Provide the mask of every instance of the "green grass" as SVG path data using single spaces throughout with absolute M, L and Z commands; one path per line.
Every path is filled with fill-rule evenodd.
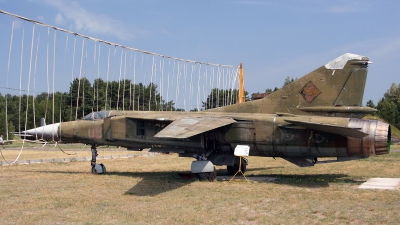
M 367 190 L 356 189 L 361 183 L 373 177 L 400 177 L 400 153 L 394 153 L 362 160 L 318 165 L 310 168 L 300 168 L 281 159 L 249 157 L 249 164 L 246 176 L 264 176 L 277 178 L 274 182 L 217 181 L 212 183 L 180 178 L 177 172 L 188 172 L 192 158 L 178 158 L 176 154 L 126 159 L 102 160 L 98 162 L 107 165 L 108 174 L 104 175 L 94 175 L 90 173 L 90 162 L 54 163 L 0 167 L 0 224 L 184 224 L 397 224 L 400 219 L 400 198 L 399 191 Z M 218 167 L 218 173 L 222 175 L 228 174 L 224 167 Z

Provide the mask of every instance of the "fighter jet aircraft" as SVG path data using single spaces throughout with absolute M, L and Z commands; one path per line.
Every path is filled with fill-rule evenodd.
M 280 157 L 301 167 L 312 166 L 317 163 L 333 161 L 329 160 L 323 161 L 327 157 L 335 157 L 337 162 L 363 158 L 388 153 L 390 149 L 391 133 L 390 126 L 384 122 L 362 119 L 364 115 L 377 111 L 368 107 L 362 107 L 362 101 L 367 75 L 367 69 L 370 62 L 368 57 L 347 53 L 261 99 L 198 112 L 152 111 L 104 111 L 94 112 L 86 116 L 81 120 L 52 124 L 25 131 L 25 134 L 42 136 L 46 138 L 67 142 L 91 144 L 92 153 L 92 173 L 105 173 L 105 167 L 101 164 L 96 164 L 97 146 L 104 145 L 124 146 L 129 150 L 141 150 L 149 147 L 151 152 L 162 152 L 177 153 L 182 157 L 192 157 L 197 160 L 192 163 L 191 170 L 199 179 L 214 180 L 216 176 L 215 165 L 226 165 L 229 173 L 234 174 L 240 168 L 243 173 L 246 169 L 247 160 L 234 154 L 236 146 L 247 146 L 250 156 L 273 157 Z

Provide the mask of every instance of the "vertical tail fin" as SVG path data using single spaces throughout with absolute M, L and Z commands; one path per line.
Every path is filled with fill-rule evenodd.
M 341 56 L 274 92 L 266 96 L 262 99 L 224 107 L 213 110 L 215 111 L 253 113 L 276 113 L 278 112 L 296 114 L 306 114 L 311 113 L 315 114 L 342 113 L 361 113 L 366 111 L 370 112 L 375 110 L 367 107 L 361 107 L 365 86 L 369 61 L 368 57 L 347 53 Z M 339 106 L 346 106 L 345 109 Z

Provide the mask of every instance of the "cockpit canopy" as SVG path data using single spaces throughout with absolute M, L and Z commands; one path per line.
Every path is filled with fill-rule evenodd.
M 106 110 L 108 111 L 103 111 L 93 112 L 84 116 L 83 120 L 92 120 L 103 119 L 108 117 L 111 116 L 112 110 Z

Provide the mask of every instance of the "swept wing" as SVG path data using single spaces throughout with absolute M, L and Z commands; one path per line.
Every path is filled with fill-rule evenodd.
M 201 133 L 221 127 L 230 124 L 237 122 L 235 120 L 230 118 L 216 117 L 184 117 L 182 118 L 178 118 L 158 133 L 153 137 L 160 138 L 174 138 L 178 139 L 187 138 Z

